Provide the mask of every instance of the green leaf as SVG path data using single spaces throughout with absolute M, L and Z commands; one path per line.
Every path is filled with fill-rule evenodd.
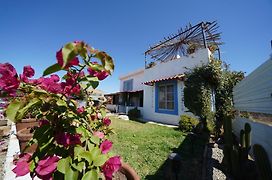
M 80 154 L 84 152 L 84 148 L 80 146 L 76 146 L 74 149 L 74 156 L 78 158 L 79 162 L 81 159 L 81 158 Z
M 54 137 L 51 137 L 49 141 L 48 141 L 42 145 L 40 147 L 40 151 L 42 151 L 50 145 L 54 139 Z
M 88 161 L 90 165 L 94 160 L 95 159 L 100 155 L 101 155 L 101 152 L 99 148 L 98 147 L 94 147 L 96 148 L 92 148 L 94 149 L 90 151 L 85 151 L 79 154 L 79 156 L 82 156 L 80 157 Z
M 64 100 L 60 99 L 55 103 L 59 106 L 63 106 L 67 107 L 67 104 Z
M 90 132 L 84 128 L 82 127 L 77 127 L 76 129 L 76 133 L 78 133 L 82 135 L 83 137 L 88 138 L 90 134 Z
M 57 72 L 61 70 L 62 69 L 60 65 L 57 63 L 53 65 L 52 65 L 45 70 L 44 69 L 43 76 L 44 76 Z
M 96 147 L 94 148 L 93 148 L 92 152 L 91 150 L 92 159 L 94 159 L 101 154 L 101 150 L 97 147 Z
M 87 50 L 84 42 L 79 42 L 81 43 L 77 44 L 76 49 L 77 53 L 79 53 L 82 58 L 86 60 L 87 60 L 88 56 L 88 51 Z
M 94 143 L 98 145 L 99 145 L 100 141 L 100 138 L 96 136 L 91 136 L 90 140 Z
M 90 82 L 86 85 L 89 87 L 92 86 L 93 89 L 96 89 L 98 87 L 99 83 L 98 81 L 88 81 Z
M 81 153 L 80 152 L 79 156 L 86 160 L 91 164 L 93 160 L 93 158 L 92 153 L 89 151 L 85 151 Z
M 71 60 L 77 56 L 77 54 L 75 48 L 75 44 L 73 43 L 69 43 L 67 44 L 62 48 L 63 60 L 63 64 L 62 68 L 66 67 L 66 66 Z
M 88 64 L 91 69 L 95 71 L 100 71 L 104 69 L 102 65 L 98 64 L 94 64 L 90 63 Z
M 77 163 L 72 163 L 71 166 L 80 172 L 82 172 L 83 169 L 85 165 L 85 162 L 81 162 L 79 163 L 75 164 Z
M 37 98 L 34 98 L 30 100 L 22 109 L 18 110 L 18 112 L 16 116 L 16 119 L 20 120 L 21 119 L 25 116 L 26 112 L 28 112 L 32 108 L 37 105 L 41 103 L 42 102 L 41 100 Z
M 71 157 L 69 156 L 66 158 L 64 158 L 58 161 L 57 168 L 58 171 L 64 174 L 67 172 L 70 167 L 70 165 Z
M 87 141 L 87 146 L 89 151 L 92 151 L 94 148 L 94 144 L 93 144 L 89 141 Z
M 16 115 L 18 111 L 24 104 L 24 102 L 22 101 L 20 101 L 16 99 L 14 99 L 8 106 L 6 110 L 6 114 L 8 119 L 14 122 L 16 122 Z
M 33 159 L 29 165 L 30 172 L 33 172 L 35 168 L 35 163 Z
M 94 170 L 90 170 L 92 171 L 88 171 L 87 174 L 86 172 L 82 178 L 82 180 L 97 180 L 98 178 L 98 173 Z
M 105 108 L 101 108 L 100 111 L 102 116 L 105 117 L 107 112 L 106 113 L 106 109 Z
M 110 73 L 112 73 L 114 69 L 114 65 L 113 60 L 108 54 L 102 51 L 97 53 L 96 52 L 95 57 L 101 60 L 102 64 L 104 67 L 104 69 Z
M 100 154 L 102 155 L 97 156 L 94 160 L 93 164 L 95 164 L 93 165 L 98 167 L 103 165 L 107 160 L 108 159 L 106 155 Z
M 71 167 L 69 168 L 65 171 L 65 175 L 64 178 L 66 180 L 78 180 L 78 173 L 79 175 L 78 171 L 74 171 Z

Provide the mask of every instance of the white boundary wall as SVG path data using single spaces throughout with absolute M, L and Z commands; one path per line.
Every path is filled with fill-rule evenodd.
M 233 94 L 234 96 L 234 105 L 236 110 L 242 111 L 272 114 L 272 55 L 270 58 L 250 74 L 243 80 L 235 86 Z M 244 124 L 247 122 L 251 125 L 252 133 L 252 144 L 261 144 L 265 149 L 270 159 L 272 165 L 272 143 L 271 139 L 272 135 L 272 127 L 268 123 L 262 122 L 256 122 L 250 119 L 238 117 L 236 117 L 233 122 L 233 130 L 236 136 L 239 137 L 240 130 L 244 128 Z

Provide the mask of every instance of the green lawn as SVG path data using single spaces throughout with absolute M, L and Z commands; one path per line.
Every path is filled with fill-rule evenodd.
M 176 129 L 147 123 L 143 123 L 132 121 L 127 121 L 112 117 L 112 126 L 116 134 L 112 135 L 110 139 L 114 142 L 113 149 L 114 153 L 121 155 L 123 161 L 129 163 L 141 177 L 141 179 L 163 179 L 167 168 L 166 162 L 168 155 L 172 152 L 178 152 L 182 157 L 182 165 L 180 171 L 179 179 L 196 179 L 196 174 L 200 173 L 201 158 L 203 153 L 203 149 L 205 141 L 201 138 L 192 143 L 192 141 L 186 138 L 186 134 Z M 196 144 L 193 147 L 192 144 Z

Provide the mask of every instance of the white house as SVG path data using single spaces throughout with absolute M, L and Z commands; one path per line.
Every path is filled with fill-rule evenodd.
M 183 91 L 184 85 L 184 73 L 189 69 L 209 63 L 210 52 L 209 49 L 198 49 L 196 52 L 187 56 L 183 56 L 166 62 L 159 62 L 153 63 L 152 67 L 145 68 L 120 76 L 120 92 L 106 95 L 104 96 L 116 99 L 107 107 L 117 107 L 114 110 L 120 113 L 127 113 L 129 109 L 136 107 L 141 111 L 142 117 L 144 120 L 148 120 L 170 124 L 177 124 L 182 114 L 186 113 L 186 109 L 184 105 Z
M 220 59 L 220 52 L 218 46 L 221 42 L 217 42 L 220 38 L 220 33 L 216 33 L 217 26 L 216 22 L 202 22 L 194 26 L 189 25 L 182 31 L 175 35 L 166 38 L 155 45 L 145 52 L 145 55 L 149 55 L 150 60 L 145 59 L 145 68 L 129 73 L 120 77 L 120 92 L 112 94 L 105 95 L 110 100 L 111 106 L 116 103 L 114 111 L 118 112 L 127 113 L 129 109 L 136 107 L 141 110 L 142 117 L 144 120 L 148 120 L 170 124 L 178 124 L 181 115 L 187 112 L 184 103 L 183 91 L 184 87 L 184 73 L 190 69 L 207 64 L 210 61 L 211 51 L 217 51 Z
M 144 74 L 144 95 L 143 118 L 149 120 L 170 124 L 178 124 L 180 117 L 180 115 L 185 113 L 186 109 L 184 105 L 183 89 L 184 87 L 184 73 L 189 69 L 209 63 L 210 51 L 207 49 L 201 49 L 188 56 L 183 56 L 179 58 L 169 61 L 165 62 L 158 62 L 157 64 L 150 68 L 145 69 Z
M 144 78 L 143 80 L 144 74 L 144 68 L 137 70 L 129 73 L 125 75 L 119 77 L 120 83 L 120 91 L 116 93 L 107 94 L 104 96 L 108 99 L 107 108 L 110 110 L 114 112 L 123 113 L 127 114 L 129 110 L 134 108 L 137 107 L 143 114 L 143 95 L 144 83 L 143 85 Z

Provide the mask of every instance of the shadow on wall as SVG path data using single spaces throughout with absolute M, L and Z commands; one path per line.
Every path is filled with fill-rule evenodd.
M 179 147 L 177 148 L 172 149 L 172 152 L 177 153 L 180 155 L 181 161 L 180 165 L 177 168 L 178 173 L 174 173 L 175 169 L 175 167 L 173 167 L 173 163 L 168 159 L 163 163 L 155 174 L 146 176 L 145 179 L 152 180 L 157 180 L 161 179 L 168 180 L 177 180 L 175 179 L 184 180 L 196 180 L 201 179 L 202 166 L 203 160 L 203 156 L 205 145 L 208 141 L 209 135 L 206 133 L 200 134 L 198 135 L 189 133 Z

